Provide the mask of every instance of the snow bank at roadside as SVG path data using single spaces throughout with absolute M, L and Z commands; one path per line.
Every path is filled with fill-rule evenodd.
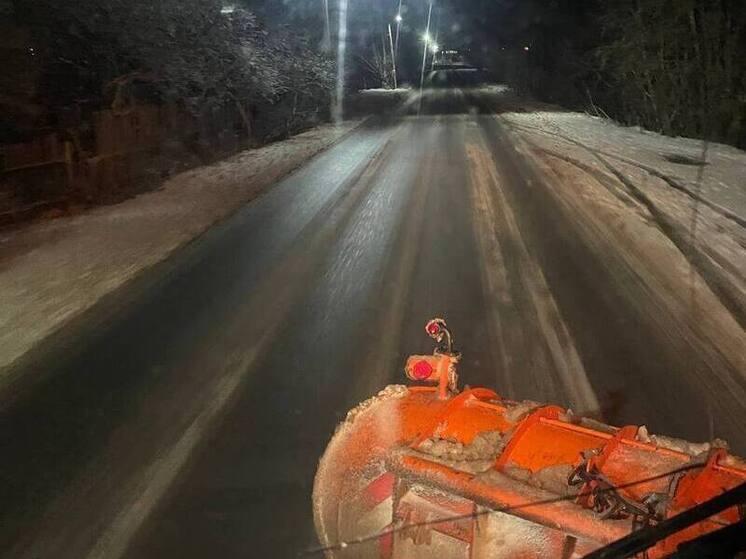
M 358 93 L 361 94 L 376 94 L 393 95 L 405 93 L 409 93 L 412 89 L 409 87 L 400 87 L 398 88 L 372 88 L 360 90 Z
M 121 286 L 147 268 L 159 262 L 257 196 L 266 188 L 300 166 L 313 156 L 330 146 L 362 123 L 360 119 L 337 126 L 327 125 L 260 149 L 244 151 L 218 163 L 194 169 L 175 176 L 164 183 L 158 190 L 141 195 L 114 206 L 101 207 L 81 215 L 34 223 L 21 230 L 0 233 L 0 388 L 3 384 L 4 370 L 41 340 L 96 303 L 100 298 Z
M 704 145 L 702 140 L 678 137 L 668 137 L 636 127 L 624 127 L 607 120 L 580 113 L 537 112 L 506 116 L 509 121 L 520 126 L 536 128 L 540 132 L 554 134 L 574 139 L 583 144 L 617 159 L 631 161 L 649 168 L 654 169 L 692 191 L 696 190 L 699 167 L 696 163 L 702 159 Z M 746 219 L 746 152 L 727 145 L 711 143 L 707 147 L 706 162 L 701 183 L 701 194 L 705 199 Z
M 709 144 L 705 155 L 703 141 L 684 138 L 670 138 L 636 128 L 621 127 L 605 120 L 578 113 L 534 112 L 502 114 L 501 119 L 524 139 L 543 161 L 563 176 L 563 181 L 577 188 L 592 181 L 596 188 L 610 192 L 628 208 L 637 212 L 649 225 L 662 231 L 680 251 L 743 326 L 746 315 L 746 166 L 746 152 L 721 144 Z M 692 225 L 697 233 L 692 240 Z M 704 154 L 707 164 L 700 165 Z
M 346 109 L 349 114 L 358 115 L 376 115 L 393 114 L 405 103 L 411 100 L 415 94 L 414 90 L 407 88 L 399 88 L 397 89 L 367 89 L 361 90 L 349 97 L 346 102 Z

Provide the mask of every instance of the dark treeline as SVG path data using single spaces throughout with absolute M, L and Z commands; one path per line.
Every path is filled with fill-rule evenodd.
M 333 55 L 319 43 L 319 12 L 311 20 L 308 14 L 284 9 L 284 2 L 201 0 L 0 0 L 0 56 L 4 62 L 0 78 L 0 225 L 18 223 L 48 211 L 57 212 L 80 206 L 116 201 L 155 186 L 174 173 L 243 149 L 290 136 L 328 120 L 336 81 L 336 68 Z
M 0 25 L 6 38 L 1 44 L 5 66 L 0 79 L 0 108 L 3 142 L 21 141 L 47 129 L 85 127 L 86 114 L 101 109 L 123 110 L 137 103 L 173 104 L 196 118 L 218 110 L 235 114 L 235 131 L 258 141 L 290 133 L 310 121 L 326 118 L 334 85 L 334 65 L 328 53 L 322 52 L 314 33 L 319 25 L 309 26 L 301 19 L 289 16 L 284 24 L 268 21 L 254 10 L 260 11 L 262 2 L 247 0 L 228 4 L 218 0 L 77 0 L 71 3 L 42 0 L 1 0 Z
M 69 3 L 46 0 L 0 0 L 0 44 L 5 64 L 0 76 L 0 142 L 17 142 L 53 127 L 74 130 L 91 110 L 120 109 L 140 101 L 176 104 L 199 119 L 216 112 L 233 112 L 237 132 L 260 141 L 287 134 L 327 116 L 334 89 L 338 8 L 338 0 L 238 0 L 231 2 L 216 0 L 78 0 Z M 582 109 L 669 134 L 705 137 L 745 147 L 746 141 L 746 1 L 737 0 L 437 0 L 433 32 L 443 45 L 464 50 L 478 63 L 491 69 L 498 78 L 543 100 Z M 398 8 L 398 0 L 350 0 L 347 51 L 347 88 L 390 86 L 392 81 L 388 28 Z M 418 83 L 427 1 L 404 0 L 399 56 L 399 83 Z
M 744 147 L 746 142 L 746 3 L 741 0 L 468 0 L 458 3 L 458 9 L 469 18 L 471 32 L 467 39 L 474 52 L 482 54 L 482 63 L 490 67 L 501 78 L 540 99 L 609 116 L 626 124 L 640 125 L 666 134 L 703 137 Z

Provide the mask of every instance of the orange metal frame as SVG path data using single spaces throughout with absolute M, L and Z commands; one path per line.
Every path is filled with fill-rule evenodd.
M 601 546 L 623 537 L 634 528 L 632 514 L 626 508 L 609 520 L 591 510 L 598 490 L 602 485 L 635 510 L 647 511 L 643 503 L 648 495 L 664 496 L 666 505 L 662 518 L 669 518 L 746 482 L 746 464 L 728 455 L 725 449 L 714 447 L 704 456 L 695 456 L 673 446 L 654 445 L 647 436 L 641 440 L 638 426 L 593 428 L 557 406 L 526 407 L 521 414 L 517 403 L 503 399 L 490 389 L 477 388 L 456 392 L 455 367 L 460 355 L 452 351 L 426 356 L 411 356 L 405 367 L 408 378 L 438 386 L 397 387 L 360 407 L 336 433 L 320 464 L 315 484 L 315 514 L 322 541 L 330 537 L 326 527 L 338 523 L 339 503 L 360 498 L 376 505 L 385 499 L 395 503 L 396 486 L 419 483 L 492 509 L 509 510 L 511 514 Z M 478 476 L 449 465 L 447 461 L 417 451 L 429 439 L 471 445 L 480 434 L 499 433 L 507 444 L 497 454 L 488 477 Z M 583 473 L 577 497 L 564 498 L 521 482 L 509 475 L 515 467 L 532 475 L 557 465 Z M 670 554 L 682 542 L 744 519 L 735 506 L 664 540 L 648 552 L 650 559 Z M 437 319 L 428 323 L 427 332 L 439 342 L 444 331 L 452 342 L 444 321 Z M 449 530 L 462 539 L 473 534 L 461 524 L 443 527 L 439 522 L 437 530 Z M 422 511 L 408 510 L 406 502 L 398 513 L 416 519 Z M 381 537 L 382 549 L 391 549 L 391 532 Z M 393 515 L 387 522 L 396 522 Z
M 691 455 L 637 440 L 638 426 L 629 426 L 606 433 L 564 420 L 565 410 L 555 406 L 540 407 L 514 423 L 506 418 L 507 406 L 494 392 L 480 388 L 467 390 L 444 402 L 434 387 L 415 387 L 418 398 L 428 395 L 434 408 L 429 410 L 430 422 L 407 445 L 414 450 L 425 440 L 432 436 L 468 444 L 481 432 L 497 431 L 510 436 L 509 442 L 495 461 L 494 468 L 497 472 L 509 465 L 535 472 L 547 467 L 561 465 L 576 466 L 581 463 L 584 451 L 594 454 L 586 466 L 604 476 L 612 485 L 625 487 L 620 490 L 626 498 L 636 501 L 653 492 L 664 493 L 668 490 L 671 479 L 663 474 L 695 461 Z M 418 455 L 394 454 L 388 463 L 391 471 L 410 479 L 417 479 L 492 508 L 515 508 L 514 514 L 547 526 L 557 527 L 571 534 L 606 544 L 625 536 L 631 529 L 630 522 L 605 520 L 579 505 L 586 505 L 585 499 L 565 503 L 533 504 L 526 498 L 526 489 L 508 481 L 504 484 L 482 482 L 475 476 Z M 714 448 L 702 468 L 683 474 L 669 507 L 668 517 L 690 508 L 746 481 L 746 470 L 722 465 L 727 453 L 724 449 Z M 650 557 L 662 556 L 676 549 L 678 543 L 740 520 L 740 512 L 735 507 L 662 542 L 651 553 Z M 401 422 L 406 424 L 414 412 L 422 419 L 423 407 L 402 406 Z M 635 480 L 645 480 L 660 474 L 661 478 L 630 486 Z M 585 485 L 580 491 L 581 495 L 591 488 Z

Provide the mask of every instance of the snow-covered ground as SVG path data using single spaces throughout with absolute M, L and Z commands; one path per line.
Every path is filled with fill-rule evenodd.
M 701 182 L 701 196 L 706 200 L 746 220 L 746 152 L 727 145 L 709 144 L 705 155 L 703 141 L 689 138 L 672 138 L 638 128 L 622 127 L 607 120 L 578 113 L 537 112 L 511 116 L 511 122 L 523 127 L 529 127 L 546 134 L 555 134 L 558 139 L 571 139 L 618 160 L 630 162 L 663 175 L 693 193 L 698 190 L 699 165 L 693 164 L 707 157 Z
M 381 95 L 397 95 L 406 94 L 412 91 L 410 87 L 400 87 L 395 89 L 393 88 L 372 88 L 361 90 L 360 89 L 359 94 L 364 95 L 372 94 Z
M 392 113 L 396 112 L 401 106 L 413 97 L 414 91 L 409 88 L 387 89 L 378 88 L 361 90 L 349 97 L 346 101 L 346 110 L 352 114 L 367 115 L 378 115 Z
M 701 278 L 743 327 L 746 317 L 746 152 L 721 144 L 705 144 L 700 140 L 667 137 L 636 128 L 623 127 L 605 120 L 578 113 L 540 111 L 523 113 L 504 113 L 499 118 L 525 142 L 530 150 L 553 175 L 554 180 L 561 181 L 566 194 L 576 193 L 601 212 L 608 212 L 609 227 L 626 228 L 625 236 L 643 252 L 645 244 L 658 237 L 676 247 L 692 270 L 681 275 L 681 291 L 687 290 L 687 282 L 694 276 Z M 636 223 L 631 226 L 630 215 L 637 215 Z M 638 226 L 638 222 L 646 224 L 648 232 Z
M 126 283 L 145 269 L 159 262 L 258 195 L 263 190 L 360 125 L 361 121 L 356 119 L 337 126 L 322 126 L 284 141 L 261 148 L 242 152 L 216 164 L 194 169 L 170 178 L 158 190 L 141 195 L 116 205 L 103 207 L 77 216 L 37 222 L 22 229 L 0 232 L 0 389 L 8 378 L 9 366 L 38 342 L 90 307 L 104 296 Z
M 561 184 L 563 197 L 575 195 L 598 215 L 603 215 L 621 241 L 635 244 L 635 255 L 655 254 L 651 247 L 662 242 L 678 254 L 678 264 L 659 264 L 663 275 L 679 274 L 671 280 L 671 291 L 687 292 L 692 270 L 734 316 L 742 330 L 746 316 L 746 153 L 725 145 L 709 144 L 705 153 L 701 140 L 670 138 L 582 114 L 540 109 L 533 112 L 502 112 L 498 117 Z M 245 151 L 214 165 L 191 170 L 169 179 L 160 189 L 112 206 L 102 207 L 78 216 L 38 222 L 20 230 L 0 233 L 0 387 L 9 365 L 48 335 L 147 268 L 159 262 L 258 195 L 264 189 L 357 126 L 358 120 L 337 128 L 326 126 L 258 150 Z M 388 93 L 371 92 L 370 97 L 402 96 L 410 102 L 418 96 L 409 90 Z M 695 165 L 705 154 L 706 166 Z M 645 265 L 656 265 L 652 256 Z

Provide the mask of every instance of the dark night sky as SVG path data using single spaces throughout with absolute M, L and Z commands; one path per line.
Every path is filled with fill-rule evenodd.
M 491 55 L 503 49 L 518 50 L 529 45 L 584 41 L 593 29 L 592 13 L 598 0 L 436 0 L 433 18 L 433 29 L 437 32 L 439 44 L 444 47 L 469 52 L 475 64 L 486 65 Z M 269 24 L 287 23 L 300 25 L 313 41 L 322 41 L 324 24 L 322 0 L 241 0 Z M 352 46 L 363 46 L 381 33 L 397 12 L 398 0 L 349 0 L 350 36 Z M 401 64 L 405 67 L 418 65 L 421 36 L 426 26 L 428 0 L 403 0 L 403 14 Z M 329 0 L 333 35 L 336 29 L 338 0 Z

